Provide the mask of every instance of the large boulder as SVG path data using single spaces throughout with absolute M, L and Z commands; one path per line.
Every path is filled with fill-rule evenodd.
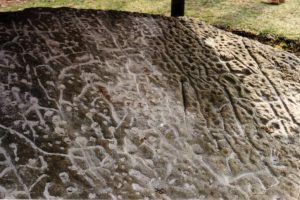
M 112 11 L 80 10 L 63 8 L 59 9 L 32 9 L 19 12 L 0 14 L 0 198 L 71 198 L 132 199 L 136 198 L 165 199 L 299 199 L 300 183 L 300 59 L 292 54 L 263 45 L 257 42 L 228 33 L 194 20 Z

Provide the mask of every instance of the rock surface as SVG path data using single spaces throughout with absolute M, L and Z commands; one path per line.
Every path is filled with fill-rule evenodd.
M 0 13 L 0 198 L 61 198 L 132 199 L 136 198 L 165 199 L 299 199 L 300 185 L 300 139 L 300 60 L 296 56 L 217 29 L 190 19 L 180 19 L 123 12 L 62 9 L 33 9 L 15 13 Z

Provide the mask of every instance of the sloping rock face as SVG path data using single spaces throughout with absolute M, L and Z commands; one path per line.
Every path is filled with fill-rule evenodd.
M 217 29 L 192 20 L 128 13 L 105 11 L 61 9 L 33 9 L 17 13 L 0 14 L 0 194 L 2 198 L 43 198 L 152 199 L 299 199 L 300 185 L 299 161 L 300 155 L 300 59 L 293 55 Z

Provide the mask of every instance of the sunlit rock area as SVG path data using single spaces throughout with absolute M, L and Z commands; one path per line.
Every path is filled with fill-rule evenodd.
M 0 13 L 0 198 L 83 199 L 226 199 L 230 200 L 253 199 L 290 199 L 298 200 L 300 191 L 300 136 L 300 59 L 292 54 L 228 33 L 194 20 L 185 18 L 176 18 L 112 11 L 80 10 L 63 8 L 59 9 L 31 9 L 14 13 Z

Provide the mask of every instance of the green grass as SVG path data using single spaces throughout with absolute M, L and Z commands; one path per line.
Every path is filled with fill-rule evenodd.
M 186 16 L 194 17 L 214 25 L 220 25 L 235 29 L 254 33 L 271 34 L 285 37 L 289 39 L 293 39 L 300 40 L 300 0 L 289 0 L 284 4 L 278 6 L 274 6 L 261 3 L 260 0 L 186 0 Z M 170 13 L 170 4 L 171 0 L 25 0 L 25 2 L 16 4 L 10 4 L 4 7 L 0 7 L 0 11 L 12 11 L 19 10 L 30 7 L 68 7 L 81 8 L 104 9 L 110 9 L 119 10 L 140 12 L 156 14 L 169 15 Z
M 227 26 L 233 29 L 236 29 L 254 33 L 272 34 L 285 37 L 291 39 L 300 39 L 300 0 L 287 0 L 287 2 L 278 6 L 274 5 L 263 4 L 260 0 L 187 0 L 186 15 L 198 18 L 212 24 L 218 25 Z
M 101 9 L 109 9 L 116 10 L 131 11 L 167 15 L 170 11 L 170 4 L 171 0 L 23 0 L 23 3 L 11 4 L 7 6 L 0 8 L 0 12 L 11 11 L 21 10 L 25 8 L 34 7 L 68 7 L 78 8 Z M 2 1 L 0 0 L 0 5 Z

